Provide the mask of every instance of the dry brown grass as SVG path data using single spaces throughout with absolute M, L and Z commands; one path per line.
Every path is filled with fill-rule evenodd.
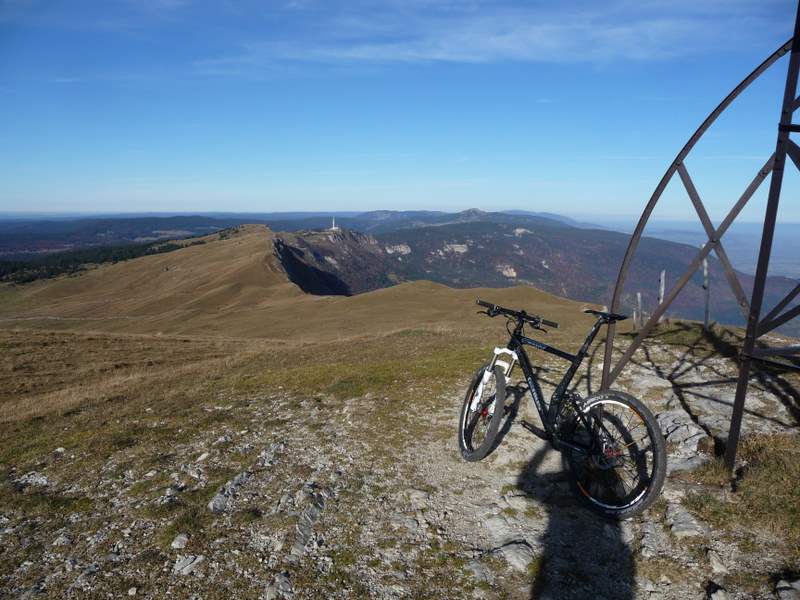
M 11 330 L 0 333 L 0 422 L 8 422 L 66 410 L 92 398 L 111 397 L 146 379 L 156 385 L 159 381 L 176 374 L 185 374 L 193 369 L 198 362 L 213 364 L 239 352 L 242 347 L 223 340 L 171 339 L 153 336 L 146 337 L 102 334 L 68 334 L 56 332 Z
M 259 350 L 251 346 L 214 341 L 113 336 L 42 332 L 0 332 L 0 345 L 13 346 L 24 360 L 25 368 L 14 371 L 17 359 L 0 362 L 0 420 L 4 428 L 4 440 L 0 448 L 0 471 L 26 472 L 50 457 L 54 447 L 65 447 L 67 454 L 80 458 L 80 473 L 65 460 L 52 465 L 52 473 L 62 471 L 66 481 L 74 480 L 117 454 L 152 456 L 172 443 L 192 436 L 233 416 L 212 414 L 205 410 L 221 391 L 230 387 L 229 375 L 252 359 Z M 54 358 L 47 348 L 73 349 L 67 360 Z M 88 352 L 89 348 L 102 346 L 102 353 Z M 142 360 L 152 362 L 154 366 L 142 366 Z
M 272 233 L 262 226 L 246 226 L 226 239 L 218 239 L 165 254 L 148 256 L 114 265 L 104 265 L 76 277 L 67 277 L 20 286 L 0 285 L 0 326 L 79 331 L 98 330 L 109 332 L 209 336 L 316 341 L 335 341 L 369 333 L 387 334 L 406 329 L 437 329 L 444 332 L 472 329 L 502 332 L 500 320 L 491 321 L 476 314 L 475 297 L 538 313 L 562 323 L 563 329 L 550 333 L 549 340 L 575 347 L 593 320 L 580 312 L 580 304 L 528 287 L 460 290 L 424 281 L 404 284 L 348 298 L 305 295 L 288 280 L 271 254 Z
M 796 434 L 760 435 L 742 439 L 738 456 L 746 465 L 738 475 L 731 492 L 727 472 L 720 461 L 699 470 L 693 475 L 696 482 L 722 490 L 718 492 L 702 490 L 689 495 L 683 502 L 701 518 L 721 530 L 730 532 L 733 536 L 748 538 L 753 531 L 759 536 L 781 541 L 781 550 L 789 560 L 787 567 L 794 571 L 800 571 L 800 487 L 796 484 L 800 477 L 800 437 Z
M 580 313 L 578 304 L 527 287 L 498 290 L 456 290 L 427 282 L 406 284 L 353 297 L 318 297 L 303 295 L 279 270 L 270 255 L 271 233 L 263 227 L 249 226 L 229 237 L 167 253 L 100 267 L 79 276 L 0 290 L 0 351 L 0 422 L 13 424 L 2 463 L 32 455 L 57 439 L 73 438 L 76 444 L 116 435 L 108 423 L 124 423 L 126 419 L 153 420 L 145 409 L 176 414 L 176 421 L 160 429 L 179 428 L 178 415 L 187 419 L 196 406 L 220 393 L 247 394 L 279 389 L 300 395 L 345 399 L 370 393 L 383 397 L 428 399 L 438 391 L 473 372 L 491 346 L 506 341 L 502 319 L 491 320 L 476 314 L 474 300 L 477 296 L 514 307 L 526 308 L 562 322 L 563 328 L 549 335 L 548 340 L 574 349 L 592 320 Z M 76 415 L 93 430 L 77 424 Z

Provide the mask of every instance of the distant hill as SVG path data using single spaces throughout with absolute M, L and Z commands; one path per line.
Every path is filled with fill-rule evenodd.
M 556 217 L 522 214 L 512 214 L 508 212 L 488 212 L 475 209 L 470 209 L 456 213 L 450 213 L 427 211 L 373 211 L 350 217 L 337 218 L 337 225 L 343 228 L 365 233 L 377 234 L 395 231 L 447 225 L 460 223 L 479 222 L 505 223 L 536 222 L 552 226 L 572 226 L 566 217 Z M 269 226 L 275 231 L 299 231 L 328 228 L 331 224 L 330 218 L 315 217 L 301 220 L 281 220 L 269 222 Z
M 205 234 L 241 224 L 241 219 L 219 219 L 195 216 L 175 216 L 171 217 L 105 218 L 41 220 L 0 220 L 0 259 L 24 259 L 47 253 L 99 246 L 126 245 L 135 243 L 144 244 L 162 240 L 178 239 Z
M 170 215 L 104 216 L 80 217 L 73 216 L 38 218 L 0 215 L 0 260 L 27 260 L 43 254 L 101 246 L 140 244 L 201 235 L 244 224 L 265 224 L 275 231 L 290 232 L 328 228 L 334 216 L 341 227 L 359 232 L 372 233 L 469 221 L 499 220 L 511 222 L 522 217 L 508 213 L 488 213 L 472 209 L 457 214 L 433 211 L 375 211 L 359 213 L 349 212 L 221 213 L 214 213 L 199 215 Z M 539 217 L 568 224 L 568 218 L 555 216 Z
M 268 252 L 279 269 L 302 290 L 315 295 L 353 295 L 418 280 L 429 280 L 456 288 L 531 286 L 571 299 L 602 304 L 609 303 L 616 277 L 630 235 L 593 227 L 548 213 L 488 212 L 473 209 L 456 213 L 429 211 L 379 211 L 335 216 L 339 231 L 330 233 L 331 214 L 260 214 L 264 217 L 298 217 L 272 220 Z M 54 274 L 81 270 L 72 260 L 65 268 L 52 269 L 49 265 L 63 263 L 70 255 L 41 261 L 34 258 L 59 247 L 102 247 L 133 242 L 152 244 L 154 240 L 191 237 L 237 225 L 236 217 L 222 214 L 213 216 L 188 216 L 85 219 L 37 222 L 24 221 L 0 222 L 0 252 L 23 252 L 23 259 L 32 260 L 31 265 L 0 265 L 6 270 L 24 274 L 17 281 L 28 280 L 27 274 Z M 646 313 L 655 307 L 659 272 L 666 269 L 668 287 L 683 273 L 697 251 L 695 246 L 643 237 L 627 283 L 622 310 L 632 313 L 636 291 L 642 293 Z M 744 322 L 716 259 L 711 257 L 712 319 L 737 326 Z M 695 275 L 674 303 L 669 314 L 678 317 L 700 319 L 703 313 L 703 293 L 699 274 Z M 769 278 L 765 306 L 771 306 L 796 283 L 782 276 Z M 87 256 L 104 256 L 111 261 L 149 253 L 143 244 L 141 253 L 131 246 L 121 251 L 97 250 Z M 738 275 L 749 295 L 753 276 L 742 273 Z
M 462 215 L 460 221 L 376 233 L 372 236 L 323 231 L 276 235 L 281 257 L 292 256 L 292 263 L 282 261 L 291 280 L 310 293 L 354 294 L 404 281 L 429 280 L 459 288 L 529 285 L 567 298 L 601 304 L 609 303 L 629 236 L 615 231 L 575 228 L 549 218 L 526 216 L 513 217 L 500 213 Z M 642 293 L 645 311 L 651 311 L 657 303 L 657 285 L 661 269 L 666 270 L 668 288 L 682 275 L 697 252 L 696 247 L 653 238 L 643 238 L 628 278 L 622 310 L 629 314 L 633 311 L 636 291 Z M 712 318 L 723 323 L 742 324 L 743 318 L 718 261 L 711 257 L 709 264 L 712 289 Z M 701 276 L 697 273 L 680 294 L 668 313 L 677 317 L 701 319 L 705 310 Z M 766 306 L 772 306 L 796 284 L 792 279 L 773 277 L 768 280 Z M 739 272 L 739 277 L 748 296 L 752 287 L 753 277 Z M 326 291 L 320 292 L 319 274 L 325 279 Z
M 496 333 L 501 324 L 476 317 L 474 299 L 479 297 L 540 312 L 564 323 L 552 337 L 577 340 L 591 321 L 577 303 L 528 286 L 499 289 L 455 289 L 427 281 L 407 282 L 352 296 L 307 294 L 290 281 L 275 253 L 275 235 L 263 225 L 247 225 L 230 235 L 209 234 L 202 244 L 190 245 L 168 253 L 151 255 L 115 264 L 104 264 L 75 276 L 39 281 L 19 286 L 0 283 L 0 327 L 40 328 L 48 330 L 99 331 L 142 334 L 221 335 L 233 338 L 276 338 L 308 341 L 337 340 L 366 331 L 377 334 L 430 325 L 458 328 L 465 320 Z
M 569 217 L 548 212 L 541 212 L 521 210 L 512 210 L 499 211 L 506 214 L 524 216 L 540 217 L 559 221 L 566 224 L 574 227 L 594 229 L 606 229 L 608 228 L 594 223 L 583 222 Z

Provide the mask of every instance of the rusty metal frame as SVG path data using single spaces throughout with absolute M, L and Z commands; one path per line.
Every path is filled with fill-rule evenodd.
M 610 323 L 605 347 L 601 389 L 606 390 L 610 387 L 655 325 L 712 250 L 718 257 L 728 283 L 747 322 L 747 331 L 740 359 L 740 369 L 725 459 L 730 467 L 734 464 L 752 358 L 763 359 L 769 356 L 785 356 L 798 354 L 800 350 L 797 346 L 765 350 L 754 347 L 757 338 L 800 314 L 800 308 L 796 307 L 781 313 L 800 292 L 799 284 L 759 322 L 786 156 L 800 168 L 800 148 L 789 137 L 790 132 L 800 131 L 800 126 L 791 122 L 792 113 L 800 106 L 800 98 L 796 97 L 798 74 L 800 67 L 800 5 L 799 1 L 793 38 L 784 43 L 733 89 L 701 124 L 678 154 L 660 181 L 644 209 L 630 240 L 619 271 L 609 311 L 618 313 L 627 275 L 647 222 L 667 186 L 677 172 L 701 222 L 708 239 L 683 274 L 656 308 L 616 364 L 612 366 L 616 324 Z M 769 157 L 718 227 L 714 228 L 684 161 L 696 144 L 724 110 L 752 83 L 786 53 L 791 53 L 775 153 Z M 750 303 L 721 243 L 721 238 L 762 183 L 771 173 L 771 180 L 758 263 Z
M 775 152 L 775 159 L 767 202 L 762 238 L 752 295 L 746 334 L 741 354 L 739 374 L 725 456 L 726 465 L 730 468 L 734 467 L 752 360 L 769 356 L 791 356 L 798 353 L 798 346 L 775 348 L 755 348 L 758 337 L 774 329 L 800 314 L 800 305 L 781 313 L 783 308 L 771 311 L 764 320 L 759 320 L 762 306 L 783 179 L 784 169 L 787 153 L 799 169 L 797 146 L 789 139 L 790 131 L 800 131 L 800 127 L 792 123 L 793 114 L 800 104 L 800 100 L 797 96 L 798 75 L 800 75 L 800 2 L 795 21 L 794 35 L 785 87 Z M 794 294 L 793 289 L 778 305 L 787 306 Z

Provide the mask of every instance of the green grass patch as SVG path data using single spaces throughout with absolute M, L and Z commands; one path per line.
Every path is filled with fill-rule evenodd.
M 195 505 L 189 506 L 182 506 L 176 517 L 164 528 L 158 533 L 158 546 L 164 550 L 168 550 L 172 541 L 178 534 L 183 533 L 190 536 L 190 542 L 198 538 L 202 538 L 205 530 L 212 520 L 211 516 L 206 508 Z
M 248 507 L 237 511 L 233 515 L 233 520 L 237 523 L 248 525 L 257 522 L 263 518 L 264 513 L 259 507 Z
M 34 490 L 18 491 L 9 483 L 4 483 L 0 488 L 0 506 L 2 510 L 10 512 L 16 510 L 21 511 L 27 516 L 43 516 L 64 515 L 79 512 L 88 512 L 92 510 L 93 506 L 91 499 L 85 496 L 71 496 L 48 490 Z

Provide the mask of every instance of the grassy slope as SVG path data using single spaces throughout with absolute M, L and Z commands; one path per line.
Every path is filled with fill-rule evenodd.
M 364 408 L 378 433 L 369 441 L 376 452 L 414 442 L 414 431 L 404 428 L 398 402 L 414 397 L 414 407 L 429 406 L 432 397 L 461 384 L 486 355 L 488 349 L 505 338 L 501 320 L 490 320 L 475 313 L 474 298 L 478 296 L 506 305 L 526 308 L 561 322 L 563 327 L 548 336 L 548 341 L 574 350 L 592 320 L 579 312 L 579 304 L 526 287 L 495 290 L 456 290 L 427 282 L 416 282 L 353 297 L 305 297 L 275 268 L 268 251 L 269 231 L 252 225 L 233 237 L 165 254 L 101 267 L 81 276 L 0 291 L 0 393 L 0 419 L 6 434 L 0 453 L 0 511 L 20 511 L 47 518 L 54 531 L 69 511 L 91 511 L 91 500 L 76 493 L 19 494 L 10 483 L 14 476 L 48 463 L 48 474 L 58 476 L 60 490 L 86 488 L 91 474 L 111 464 L 144 470 L 169 456 L 173 446 L 215 427 L 247 428 L 248 424 L 235 410 L 217 410 L 216 406 L 248 406 L 252 398 L 273 391 L 307 397 L 338 411 L 345 399 L 366 395 L 373 400 Z M 188 519 L 202 509 L 208 498 L 197 496 L 169 519 Z M 64 447 L 71 460 L 58 461 L 48 458 L 56 446 Z M 18 563 L 20 556 L 0 558 L 0 573 Z M 708 520 L 718 506 L 708 502 L 696 508 Z M 213 473 L 212 492 L 231 474 Z M 790 569 L 798 568 L 796 554 L 791 553 Z M 769 470 L 760 470 L 751 477 L 769 477 Z M 797 529 L 796 518 L 791 512 L 789 528 Z
M 424 281 L 350 298 L 306 297 L 272 268 L 267 252 L 269 232 L 262 228 L 249 228 L 234 237 L 176 251 L 167 256 L 148 257 L 121 264 L 103 266 L 81 276 L 5 290 L 0 303 L 0 343 L 0 419 L 5 433 L 0 453 L 0 514 L 21 514 L 42 521 L 46 536 L 55 537 L 75 512 L 83 515 L 87 533 L 99 527 L 106 509 L 92 491 L 102 479 L 120 480 L 128 470 L 174 472 L 185 459 L 177 450 L 221 430 L 241 431 L 252 427 L 249 406 L 268 406 L 267 393 L 309 399 L 339 415 L 348 398 L 364 396 L 362 441 L 369 444 L 373 461 L 395 464 L 394 451 L 415 442 L 418 434 L 399 402 L 411 400 L 413 411 L 427 414 L 441 392 L 460 384 L 504 335 L 501 321 L 475 315 L 474 297 L 478 295 L 503 303 L 536 308 L 553 319 L 574 319 L 552 337 L 571 345 L 576 333 L 590 323 L 574 303 L 530 289 L 456 291 Z M 143 512 L 135 517 L 164 530 L 163 544 L 179 529 L 189 527 L 201 552 L 206 529 L 213 527 L 204 504 L 234 472 L 210 470 L 208 486 L 202 493 L 184 494 L 181 503 L 166 512 Z M 22 494 L 12 484 L 16 476 L 45 467 L 49 477 L 59 483 L 46 491 Z M 40 563 L 42 548 L 32 545 L 0 555 L 0 577 L 13 572 L 24 560 Z M 129 495 L 152 506 L 149 488 L 134 485 Z M 277 412 L 274 424 L 259 419 L 259 427 L 285 429 L 287 419 Z M 53 458 L 56 446 L 65 448 L 65 459 Z M 242 456 L 239 471 L 255 458 Z
M 415 282 L 354 297 L 317 297 L 304 295 L 277 270 L 268 251 L 271 233 L 262 226 L 247 226 L 237 235 L 169 253 L 100 267 L 82 275 L 4 289 L 0 299 L 0 420 L 9 431 L 0 456 L 0 469 L 31 469 L 56 443 L 85 458 L 87 468 L 101 464 L 122 447 L 168 444 L 178 431 L 198 433 L 210 421 L 202 409 L 220 393 L 246 394 L 280 387 L 288 392 L 342 399 L 368 393 L 400 399 L 412 385 L 431 393 L 464 378 L 480 363 L 488 348 L 503 341 L 502 322 L 476 315 L 475 296 L 535 310 L 565 325 L 549 338 L 571 349 L 592 320 L 580 313 L 578 304 L 527 287 L 498 290 L 456 290 L 428 282 Z
M 90 423 L 106 423 L 114 413 L 118 419 L 152 405 L 182 403 L 177 398 L 211 399 L 217 379 L 241 391 L 280 385 L 295 392 L 348 397 L 366 393 L 399 393 L 413 382 L 431 386 L 463 378 L 476 367 L 489 347 L 503 341 L 502 321 L 477 315 L 473 298 L 480 296 L 504 304 L 529 308 L 562 322 L 563 328 L 550 334 L 549 341 L 574 349 L 591 319 L 580 313 L 578 304 L 527 287 L 498 290 L 456 290 L 428 282 L 416 282 L 353 297 L 317 297 L 304 295 L 275 268 L 268 246 L 271 233 L 264 227 L 251 225 L 229 239 L 219 239 L 161 256 L 150 256 L 120 264 L 103 266 L 80 276 L 7 289 L 0 305 L 2 357 L 0 364 L 0 422 L 14 423 L 22 446 L 45 452 L 63 417 L 91 414 Z M 7 468 L 21 449 L 10 443 L 0 461 Z M 163 387 L 165 395 L 159 399 L 152 394 Z
M 525 307 L 562 322 L 570 339 L 592 321 L 579 312 L 579 304 L 530 288 L 456 290 L 425 281 L 415 282 L 352 297 L 307 296 L 287 280 L 271 255 L 271 232 L 263 226 L 248 226 L 234 236 L 159 256 L 151 256 L 119 264 L 102 266 L 78 277 L 70 277 L 13 288 L 0 288 L 0 326 L 16 326 L 83 331 L 99 330 L 116 332 L 209 335 L 232 337 L 335 340 L 363 333 L 385 333 L 418 326 L 480 327 L 486 321 L 475 316 L 474 300 L 477 295 L 507 305 Z

